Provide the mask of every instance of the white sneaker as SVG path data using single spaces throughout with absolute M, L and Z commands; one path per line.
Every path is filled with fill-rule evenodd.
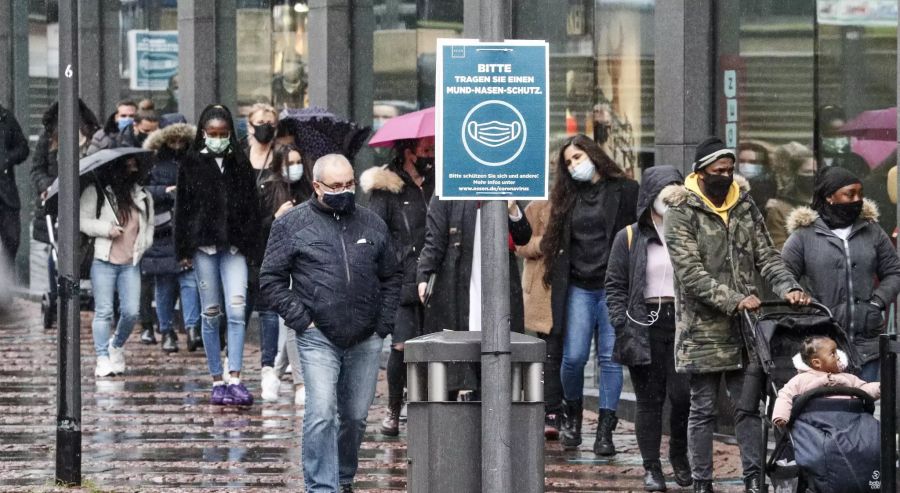
M 277 376 L 275 369 L 272 367 L 267 366 L 262 368 L 261 373 L 261 396 L 264 401 L 277 401 L 280 387 L 280 380 Z
M 305 404 L 305 387 L 302 387 L 295 390 L 295 395 L 294 402 L 296 406 L 301 406 Z
M 113 373 L 118 374 L 124 374 L 126 367 L 124 355 L 124 348 L 115 348 L 111 339 L 108 347 L 110 364 Z
M 223 360 L 223 375 L 230 375 L 228 362 L 228 358 L 226 355 Z
M 96 377 L 105 377 L 109 376 L 113 373 L 113 369 L 108 356 L 98 356 L 96 361 L 95 374 Z

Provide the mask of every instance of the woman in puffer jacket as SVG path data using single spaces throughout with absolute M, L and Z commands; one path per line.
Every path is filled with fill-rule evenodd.
M 200 303 L 196 277 L 192 269 L 183 269 L 179 264 L 175 251 L 174 233 L 176 184 L 179 167 L 185 158 L 196 132 L 196 126 L 180 123 L 165 127 L 149 135 L 144 144 L 144 148 L 155 152 L 155 160 L 146 189 L 153 198 L 155 207 L 155 228 L 153 245 L 145 254 L 141 264 L 142 274 L 153 277 L 155 288 L 156 311 L 163 340 L 162 350 L 167 353 L 178 352 L 177 337 L 174 328 L 175 303 L 180 297 L 182 315 L 187 338 L 187 349 L 192 352 L 202 346 L 200 327 Z
M 143 254 L 153 242 L 154 226 L 154 207 L 152 198 L 139 184 L 141 174 L 138 158 L 126 157 L 109 164 L 103 178 L 85 188 L 80 197 L 80 232 L 94 238 L 94 259 L 91 265 L 90 274 L 95 307 L 92 329 L 97 361 L 94 376 L 101 377 L 125 373 L 124 345 L 138 319 L 141 287 L 140 264 Z M 114 318 L 114 301 L 118 293 L 119 301 L 119 319 L 112 339 L 109 332 Z
M 873 202 L 864 199 L 861 181 L 849 171 L 842 168 L 830 167 L 823 170 L 817 178 L 811 208 L 801 207 L 792 212 L 788 220 L 789 237 L 782 253 L 785 265 L 797 279 L 803 278 L 813 297 L 830 308 L 836 320 L 848 335 L 859 355 L 863 366 L 858 376 L 868 382 L 879 381 L 878 338 L 885 326 L 884 310 L 896 297 L 900 291 L 900 261 L 886 233 L 879 227 L 877 207 Z

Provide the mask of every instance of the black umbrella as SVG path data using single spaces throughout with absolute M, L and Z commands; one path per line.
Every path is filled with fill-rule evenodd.
M 113 163 L 120 162 L 123 158 L 132 157 L 137 158 L 141 175 L 145 175 L 149 171 L 150 161 L 147 157 L 152 154 L 152 151 L 135 147 L 121 147 L 123 148 L 104 149 L 83 158 L 79 162 L 80 189 L 83 190 L 87 185 L 104 179 L 104 171 Z M 59 181 L 57 177 L 48 189 L 47 197 L 45 203 L 48 213 L 55 214 L 57 209 L 57 199 L 59 188 Z
M 368 137 L 371 131 L 370 127 L 361 127 L 354 122 L 341 119 L 332 113 L 320 107 L 311 107 L 298 109 L 286 109 L 281 112 L 280 120 L 294 136 L 296 145 L 314 161 L 320 157 L 332 153 L 340 153 L 351 159 L 356 155 Z

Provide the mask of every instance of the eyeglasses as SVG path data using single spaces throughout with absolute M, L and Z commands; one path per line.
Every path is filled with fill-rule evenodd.
M 329 185 L 322 182 L 317 182 L 322 186 L 333 192 L 339 192 L 349 190 L 354 190 L 356 183 L 354 179 L 345 183 L 338 183 Z

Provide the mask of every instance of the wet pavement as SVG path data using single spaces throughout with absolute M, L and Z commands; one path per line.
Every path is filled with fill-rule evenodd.
M 210 383 L 202 350 L 189 354 L 181 337 L 179 353 L 165 356 L 158 345 L 145 346 L 139 343 L 137 327 L 126 345 L 127 375 L 97 380 L 93 375 L 95 358 L 90 330 L 91 313 L 82 313 L 83 467 L 84 487 L 66 490 L 53 487 L 55 434 L 56 333 L 41 328 L 38 304 L 17 298 L 0 317 L 0 492 L 84 491 L 88 492 L 303 491 L 299 446 L 303 407 L 294 406 L 292 387 L 285 378 L 278 403 L 259 403 L 245 409 L 207 405 Z M 546 445 L 546 492 L 642 491 L 642 467 L 631 423 L 621 421 L 614 440 L 620 453 L 611 460 L 599 460 L 591 451 L 597 415 L 586 412 L 585 442 L 578 452 L 564 452 L 557 441 Z M 385 438 L 377 432 L 385 413 L 386 386 L 382 372 L 362 451 L 355 491 L 368 492 L 406 491 L 406 459 L 405 432 L 398 438 Z M 715 443 L 717 491 L 742 491 L 736 446 Z M 245 350 L 243 379 L 256 398 L 259 394 L 259 349 L 252 343 Z M 671 481 L 669 491 L 680 491 Z

